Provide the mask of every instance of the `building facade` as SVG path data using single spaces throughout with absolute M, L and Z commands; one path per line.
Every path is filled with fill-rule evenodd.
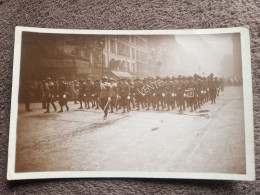
M 160 67 L 161 63 L 160 54 L 161 48 L 160 39 L 152 36 L 126 35 L 73 35 L 26 33 L 23 37 L 23 42 L 22 49 L 23 53 L 22 66 L 22 71 L 25 71 L 29 77 L 34 77 L 42 79 L 48 76 L 55 78 L 60 76 L 64 76 L 69 79 L 82 78 L 99 78 L 103 75 L 116 78 L 125 77 L 133 78 L 138 77 L 143 78 L 149 76 L 153 76 L 160 75 Z

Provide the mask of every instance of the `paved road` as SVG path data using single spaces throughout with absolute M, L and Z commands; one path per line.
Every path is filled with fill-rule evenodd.
M 39 104 L 32 104 L 33 112 L 25 113 L 23 105 L 19 106 L 18 128 L 17 132 L 16 171 L 20 172 L 29 171 L 124 171 L 159 171 L 192 172 L 245 173 L 245 150 L 242 87 L 227 87 L 217 99 L 217 104 L 206 103 L 201 110 L 192 113 L 188 111 L 181 113 L 174 111 L 133 111 L 127 114 L 116 113 L 108 115 L 108 120 L 103 120 L 101 110 L 86 110 L 82 111 L 77 109 L 78 105 L 70 104 L 70 112 L 43 114 Z

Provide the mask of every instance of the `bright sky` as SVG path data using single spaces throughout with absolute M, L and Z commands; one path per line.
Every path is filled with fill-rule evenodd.
M 229 55 L 233 56 L 233 49 L 232 34 L 220 34 L 218 35 L 176 35 L 175 38 L 177 44 L 174 45 L 173 48 L 174 69 L 180 71 L 180 72 L 184 71 L 190 74 L 198 73 L 200 74 L 203 72 L 208 75 L 211 72 L 215 73 L 215 75 L 222 72 L 221 67 L 221 62 L 224 56 Z

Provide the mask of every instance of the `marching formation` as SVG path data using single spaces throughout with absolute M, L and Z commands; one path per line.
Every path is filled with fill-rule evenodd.
M 162 110 L 170 111 L 171 110 L 178 109 L 179 112 L 184 111 L 189 108 L 191 112 L 201 108 L 205 102 L 210 101 L 212 105 L 216 103 L 216 98 L 219 94 L 219 92 L 224 90 L 225 84 L 227 81 L 224 77 L 220 78 L 214 77 L 213 72 L 207 77 L 202 77 L 196 74 L 193 76 L 185 77 L 179 75 L 177 78 L 173 77 L 168 77 L 162 78 L 158 77 L 154 78 L 150 77 L 142 79 L 137 78 L 133 80 L 124 78 L 118 79 L 103 77 L 99 80 L 81 79 L 79 80 L 67 81 L 63 76 L 57 81 L 52 80 L 49 76 L 46 80 L 36 84 L 29 81 L 24 85 L 23 92 L 26 111 L 31 111 L 29 107 L 30 99 L 29 94 L 37 88 L 40 93 L 42 104 L 42 108 L 46 110 L 45 114 L 50 112 L 50 107 L 51 105 L 56 113 L 57 109 L 55 102 L 58 101 L 60 107 L 59 112 L 69 111 L 68 101 L 74 101 L 75 104 L 79 104 L 79 109 L 102 109 L 104 112 L 104 119 L 106 119 L 109 111 L 110 113 L 117 112 L 120 110 L 124 113 L 134 110 L 146 109 L 147 110 L 153 109 L 157 111 Z

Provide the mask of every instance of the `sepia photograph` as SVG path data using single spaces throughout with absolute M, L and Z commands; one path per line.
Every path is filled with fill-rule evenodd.
M 8 180 L 45 178 L 106 177 L 214 179 L 235 180 L 255 180 L 252 90 L 249 31 L 246 27 L 219 29 L 189 30 L 117 30 L 75 30 L 16 27 L 14 59 L 8 166 Z

